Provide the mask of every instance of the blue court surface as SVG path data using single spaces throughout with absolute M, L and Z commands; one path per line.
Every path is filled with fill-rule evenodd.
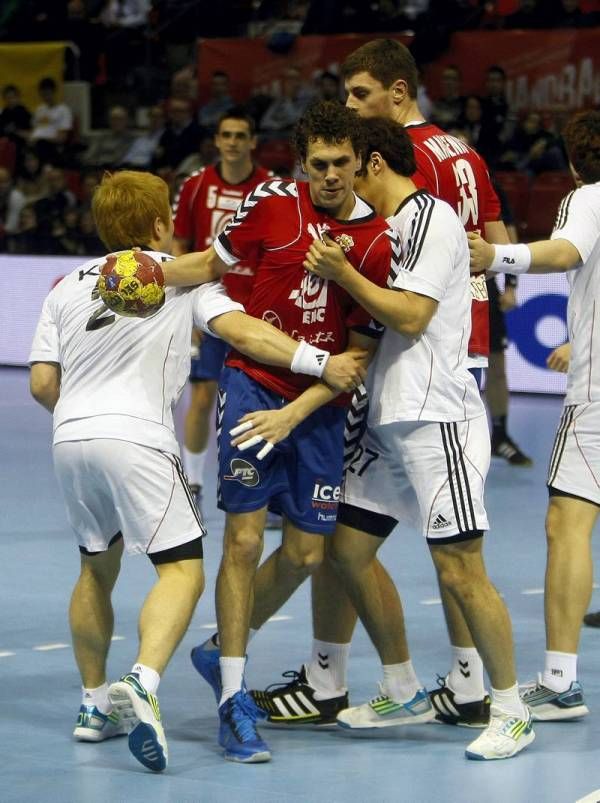
M 213 694 L 191 667 L 188 651 L 215 629 L 213 589 L 219 559 L 223 517 L 214 507 L 214 483 L 208 489 L 205 511 L 209 533 L 205 543 L 207 587 L 190 628 L 161 683 L 159 694 L 170 751 L 170 768 L 160 776 L 148 772 L 130 756 L 125 738 L 94 745 L 73 742 L 71 735 L 80 701 L 79 681 L 69 644 L 67 604 L 78 570 L 78 555 L 53 475 L 50 448 L 51 417 L 29 398 L 27 370 L 0 368 L 0 453 L 1 457 L 0 526 L 2 573 L 2 623 L 0 642 L 0 802 L 19 801 L 186 803 L 196 802 L 291 803 L 297 801 L 407 803 L 572 803 L 600 788 L 600 630 L 583 629 L 579 671 L 592 715 L 580 723 L 538 723 L 534 745 L 515 758 L 499 762 L 467 762 L 463 748 L 478 732 L 432 724 L 413 726 L 400 735 L 355 739 L 336 732 L 262 730 L 274 754 L 271 764 L 239 766 L 222 760 L 216 742 L 217 720 Z M 487 538 L 486 555 L 490 574 L 503 594 L 513 617 L 520 680 L 529 681 L 542 669 L 544 644 L 543 617 L 545 470 L 561 405 L 557 397 L 519 396 L 512 400 L 511 430 L 518 443 L 536 460 L 533 469 L 518 469 L 494 460 L 488 481 L 487 504 L 493 529 Z M 414 664 L 423 683 L 430 685 L 449 668 L 449 650 L 434 574 L 423 539 L 412 531 L 396 531 L 381 552 L 403 595 Z M 251 643 L 247 675 L 249 684 L 260 687 L 278 680 L 282 670 L 298 669 L 311 650 L 308 586 L 303 587 Z M 136 655 L 136 613 L 154 577 L 150 562 L 141 557 L 126 559 L 115 593 L 115 638 L 109 663 L 112 680 L 129 669 Z M 351 702 L 363 702 L 377 692 L 378 660 L 364 632 L 360 629 L 353 645 L 350 668 Z M 270 551 L 277 542 L 277 534 L 269 534 L 265 547 Z M 600 608 L 600 592 L 595 591 L 591 607 Z

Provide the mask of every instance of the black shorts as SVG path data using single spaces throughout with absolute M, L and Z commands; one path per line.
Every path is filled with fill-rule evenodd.
M 505 351 L 508 345 L 507 328 L 506 330 L 505 316 L 500 307 L 499 302 L 500 294 L 495 278 L 486 280 L 489 300 L 490 340 L 490 353 L 497 353 Z

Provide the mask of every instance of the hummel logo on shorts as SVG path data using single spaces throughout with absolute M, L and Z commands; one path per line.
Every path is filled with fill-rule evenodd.
M 451 525 L 451 523 L 440 514 L 438 514 L 431 525 L 431 529 L 435 530 L 442 529 Z

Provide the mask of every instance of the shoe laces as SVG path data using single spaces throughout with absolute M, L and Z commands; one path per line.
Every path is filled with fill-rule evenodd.
M 250 694 L 238 693 L 230 700 L 230 724 L 240 742 L 246 742 L 255 740 L 259 738 L 256 728 L 256 720 L 263 717 L 262 712 L 257 708 Z
M 438 674 L 436 676 L 436 680 L 438 684 L 439 687 L 443 689 L 447 687 L 447 676 L 442 676 Z
M 522 689 L 522 699 L 524 700 L 533 693 L 538 691 L 541 688 L 545 688 L 542 679 L 542 674 L 538 673 L 535 681 L 530 681 L 529 683 L 523 684 Z
M 297 685 L 306 685 L 305 677 L 302 671 L 299 672 L 295 670 L 289 670 L 282 673 L 282 677 L 291 679 L 288 681 L 271 683 L 265 690 L 265 693 L 269 693 L 272 690 L 278 690 L 282 691 L 285 689 L 290 689 Z
M 374 697 L 369 701 L 369 705 L 375 704 L 379 702 L 392 699 L 389 694 L 387 694 L 384 688 L 384 684 L 382 682 L 378 682 L 378 688 L 380 693 Z

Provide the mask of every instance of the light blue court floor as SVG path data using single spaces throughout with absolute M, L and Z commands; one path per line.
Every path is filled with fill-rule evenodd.
M 189 649 L 212 633 L 215 620 L 213 594 L 223 522 L 214 505 L 214 481 L 204 505 L 209 533 L 205 543 L 207 588 L 191 627 L 161 683 L 160 701 L 171 752 L 168 772 L 156 777 L 131 758 L 124 738 L 97 745 L 73 742 L 71 734 L 79 704 L 79 682 L 69 645 L 66 608 L 79 563 L 52 472 L 50 449 L 50 416 L 30 400 L 27 390 L 28 373 L 21 369 L 0 369 L 0 612 L 0 801 L 80 803 L 179 803 L 227 801 L 249 803 L 307 801 L 389 803 L 572 803 L 600 788 L 600 630 L 583 629 L 579 670 L 592 714 L 580 723 L 540 723 L 534 745 L 515 758 L 497 763 L 465 761 L 464 747 L 478 732 L 431 724 L 406 729 L 403 735 L 372 739 L 348 738 L 337 732 L 263 730 L 274 755 L 271 764 L 239 766 L 222 760 L 216 742 L 217 721 L 213 694 L 191 667 Z M 512 399 L 511 432 L 536 463 L 533 469 L 516 469 L 494 460 L 488 481 L 487 502 L 493 529 L 485 542 L 489 572 L 506 599 L 513 617 L 520 680 L 531 680 L 542 667 L 544 645 L 543 616 L 545 469 L 561 405 L 558 398 L 520 396 Z M 403 594 L 414 663 L 423 682 L 430 685 L 449 668 L 449 650 L 436 585 L 425 542 L 413 531 L 396 531 L 383 549 L 383 557 Z M 278 680 L 282 670 L 298 669 L 310 650 L 308 587 L 304 587 L 251 643 L 247 682 L 260 687 Z M 115 593 L 116 625 L 110 663 L 112 679 L 130 668 L 136 653 L 136 614 L 154 576 L 150 562 L 140 557 L 127 559 Z M 380 670 L 373 650 L 362 629 L 353 643 L 349 681 L 352 702 L 363 702 L 376 693 Z M 600 591 L 595 591 L 591 607 L 600 608 Z M 266 539 L 269 552 L 278 541 L 272 534 Z

